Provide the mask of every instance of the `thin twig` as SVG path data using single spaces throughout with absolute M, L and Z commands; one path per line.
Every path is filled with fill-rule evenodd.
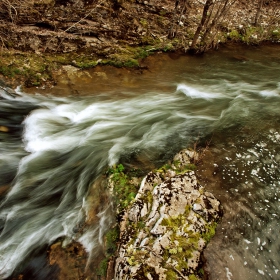
M 70 30 L 78 24 L 83 20 L 84 20 L 90 15 L 91 15 L 92 12 L 105 1 L 103 0 L 99 3 L 97 3 L 97 5 L 92 9 L 91 9 L 89 13 L 85 15 L 85 16 L 78 21 L 76 22 L 68 28 L 65 30 L 64 31 L 64 32 L 68 32 Z

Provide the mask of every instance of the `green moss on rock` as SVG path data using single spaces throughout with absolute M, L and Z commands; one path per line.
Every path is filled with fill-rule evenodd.
M 123 165 L 119 164 L 108 171 L 113 189 L 113 194 L 118 204 L 118 213 L 122 214 L 120 226 L 121 234 L 119 252 L 116 271 L 124 269 L 120 275 L 129 269 L 135 273 L 130 277 L 158 277 L 163 274 L 166 279 L 177 279 L 183 276 L 198 280 L 202 277 L 200 272 L 200 255 L 205 246 L 214 235 L 217 224 L 219 203 L 212 194 L 205 192 L 203 187 L 198 184 L 194 172 L 189 169 L 194 169 L 192 158 L 196 158 L 197 154 L 189 150 L 184 150 L 174 157 L 174 161 L 147 175 L 142 183 L 136 200 L 134 197 L 134 189 L 136 194 L 139 187 L 131 186 L 131 177 Z M 204 203 L 209 197 L 210 201 Z M 133 196 L 128 195 L 133 191 Z
M 118 164 L 120 165 L 115 166 L 107 171 L 107 174 L 111 174 L 110 177 L 111 182 L 112 180 L 113 188 L 112 187 L 113 196 L 114 200 L 117 206 L 119 212 L 121 212 L 128 207 L 128 206 L 134 199 L 139 189 L 139 186 L 140 182 L 135 184 L 132 179 L 131 174 L 133 174 L 137 171 L 134 168 L 131 172 L 131 170 L 126 170 L 122 164 Z

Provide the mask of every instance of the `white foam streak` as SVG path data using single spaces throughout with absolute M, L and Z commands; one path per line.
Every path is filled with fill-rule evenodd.
M 228 280 L 231 280 L 231 276 L 232 276 L 234 275 L 230 272 L 228 267 L 224 268 L 226 269 L 226 276 Z
M 101 244 L 102 246 L 104 242 L 103 241 L 104 234 L 106 233 L 113 221 L 112 215 L 111 214 L 112 210 L 112 206 L 110 203 L 105 210 L 101 212 L 98 213 L 97 216 L 100 220 L 99 221 L 99 234 L 98 238 L 100 246 Z
M 14 97 L 10 95 L 4 90 L 3 91 L 0 87 L 0 97 L 8 100 L 13 100 L 14 98 Z
M 188 86 L 184 84 L 179 84 L 177 87 L 177 91 L 180 91 L 186 95 L 186 96 L 194 99 L 197 98 L 209 100 L 218 98 L 222 98 L 226 97 L 222 94 L 218 93 L 210 93 L 198 90 L 192 87 Z
M 103 247 L 103 243 L 104 235 L 108 230 L 112 224 L 114 219 L 112 217 L 112 205 L 108 204 L 106 208 L 102 211 L 97 214 L 97 216 L 99 219 L 96 225 L 86 230 L 78 240 L 83 246 L 89 254 L 89 258 L 87 264 L 88 265 L 93 257 L 97 254 L 98 250 L 98 247 L 102 248 Z
M 207 115 L 191 115 L 187 114 L 177 113 L 177 117 L 178 116 L 182 118 L 190 120 L 193 119 L 202 120 L 200 119 L 206 120 L 215 121 L 219 120 L 219 117 L 215 117 Z
M 35 153 L 36 152 L 51 150 L 63 151 L 67 151 L 72 149 L 80 142 L 79 138 L 83 134 L 79 131 L 72 128 L 68 129 L 68 134 L 65 134 L 65 128 L 61 131 L 62 126 L 67 126 L 67 122 L 55 115 L 50 111 L 46 109 L 40 109 L 33 112 L 24 122 L 25 126 L 24 141 L 26 144 L 25 149 L 29 152 Z
M 279 97 L 279 95 L 277 91 L 275 90 L 262 90 L 264 91 L 260 91 L 259 94 L 264 97 Z
M 123 147 L 130 147 L 131 149 L 131 144 L 130 146 L 131 141 L 130 141 L 129 137 L 125 136 L 123 137 L 119 137 L 121 138 L 114 139 L 114 143 L 112 147 L 111 148 L 108 153 L 109 165 L 112 166 L 117 163 L 120 156 L 123 150 Z

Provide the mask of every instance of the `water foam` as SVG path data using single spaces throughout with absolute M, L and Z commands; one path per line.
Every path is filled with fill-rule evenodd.
M 184 93 L 186 96 L 195 99 L 204 99 L 208 100 L 220 98 L 225 98 L 225 96 L 224 95 L 220 93 L 210 92 L 206 92 L 198 90 L 193 87 L 183 84 L 179 84 L 177 87 L 177 91 Z

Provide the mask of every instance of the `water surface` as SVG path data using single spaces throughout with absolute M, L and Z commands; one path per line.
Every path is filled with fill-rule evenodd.
M 114 221 L 111 201 L 102 185 L 96 183 L 107 167 L 121 161 L 127 166 L 139 166 L 148 169 L 166 162 L 179 150 L 186 147 L 195 147 L 198 142 L 209 145 L 198 171 L 201 183 L 222 201 L 225 213 L 216 236 L 205 251 L 209 279 L 278 279 L 279 271 L 279 214 L 280 106 L 280 62 L 278 45 L 252 48 L 226 48 L 199 57 L 168 55 L 156 55 L 145 62 L 150 68 L 132 73 L 127 70 L 118 71 L 111 68 L 98 68 L 89 72 L 86 79 L 76 79 L 76 83 L 63 83 L 50 90 L 36 89 L 37 94 L 25 93 L 18 89 L 18 97 L 9 97 L 1 90 L 0 120 L 0 278 L 4 279 L 17 274 L 44 248 L 59 238 L 64 238 L 65 244 L 73 240 L 81 242 L 89 254 L 89 262 L 95 259 L 102 250 L 104 233 Z M 31 279 L 51 279 L 48 271 L 44 274 L 35 271 Z

